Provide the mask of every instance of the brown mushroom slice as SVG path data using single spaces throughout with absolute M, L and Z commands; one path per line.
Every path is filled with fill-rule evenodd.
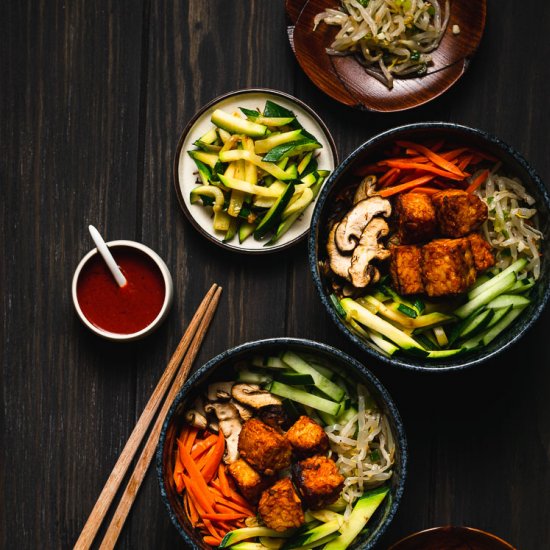
M 235 400 L 245 405 L 254 409 L 258 409 L 261 407 L 268 405 L 282 405 L 282 400 L 275 396 L 268 391 L 263 389 L 259 385 L 253 384 L 247 384 L 243 383 L 241 384 L 235 384 L 232 389 L 232 395 Z
M 389 231 L 388 224 L 381 218 L 374 218 L 367 226 L 363 232 L 360 239 L 359 244 L 354 250 L 349 271 L 352 283 L 356 288 L 363 288 L 370 284 L 379 280 L 380 274 L 377 268 L 370 263 L 374 260 L 386 260 L 391 254 L 389 250 L 384 248 L 379 242 L 380 238 L 388 235 Z
M 207 399 L 210 401 L 227 401 L 231 399 L 231 392 L 234 382 L 217 382 L 209 385 L 207 391 Z
M 329 266 L 333 273 L 349 281 L 350 280 L 349 271 L 351 264 L 351 255 L 342 255 L 335 242 L 335 233 L 339 223 L 335 223 L 329 233 L 326 246 L 329 259 Z
M 237 410 L 242 421 L 244 422 L 250 419 L 254 416 L 254 412 L 251 408 L 246 406 L 239 402 L 233 399 L 232 398 L 230 402 L 234 405 Z
M 336 228 L 335 237 L 335 243 L 341 252 L 350 252 L 356 247 L 361 236 L 365 228 L 374 217 L 381 215 L 387 217 L 391 214 L 391 203 L 385 198 L 376 195 L 359 202 L 351 209 Z
M 376 187 L 377 180 L 376 176 L 372 175 L 368 175 L 361 181 L 356 190 L 353 199 L 353 203 L 354 205 L 363 200 L 367 199 L 372 196 L 376 193 L 375 187 Z
M 186 422 L 190 425 L 197 428 L 202 429 L 206 429 L 208 425 L 208 421 L 206 417 L 195 409 L 190 409 L 185 412 L 184 418 Z
M 226 449 L 223 459 L 225 463 L 230 464 L 236 461 L 239 457 L 238 446 L 239 436 L 242 426 L 239 414 L 237 408 L 231 403 L 226 402 L 222 403 L 209 403 L 205 405 L 206 412 L 214 412 L 219 422 L 219 428 L 225 437 Z

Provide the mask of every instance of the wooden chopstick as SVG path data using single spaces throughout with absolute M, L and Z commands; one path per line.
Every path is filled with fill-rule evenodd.
M 139 489 L 154 455 L 165 418 L 177 394 L 183 385 L 188 375 L 205 336 L 219 301 L 222 288 L 218 287 L 211 301 L 179 369 L 161 410 L 153 427 L 124 492 L 120 500 L 110 524 L 101 543 L 100 550 L 112 550 L 115 545 Z
M 159 416 L 161 427 L 168 409 L 176 394 L 185 380 L 218 304 L 221 291 L 220 287 L 214 283 L 203 299 L 178 345 L 122 451 L 98 498 L 74 547 L 75 550 L 89 550 L 96 535 L 139 447 L 170 384 L 174 379 L 174 383 Z M 184 356 L 186 357 L 178 373 L 178 368 Z M 198 340 L 194 336 L 203 333 Z M 135 488 L 136 494 L 139 486 Z M 147 443 L 151 441 L 151 435 Z

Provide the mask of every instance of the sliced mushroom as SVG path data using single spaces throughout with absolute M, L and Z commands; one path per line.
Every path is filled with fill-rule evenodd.
M 357 188 L 353 200 L 353 205 L 372 196 L 376 193 L 375 188 L 377 180 L 376 176 L 372 175 L 367 175 L 361 182 Z
M 235 382 L 218 382 L 209 385 L 207 392 L 207 397 L 209 401 L 228 401 L 231 397 L 231 390 Z
M 254 416 L 254 412 L 248 407 L 244 405 L 233 399 L 232 398 L 231 402 L 236 408 L 242 421 L 244 422 L 250 419 Z
M 363 232 L 360 239 L 359 244 L 354 250 L 349 271 L 353 285 L 358 288 L 364 288 L 369 284 L 379 280 L 380 274 L 377 268 L 370 263 L 374 260 L 385 260 L 391 255 L 390 251 L 386 249 L 379 243 L 379 239 L 387 235 L 389 231 L 388 224 L 381 218 L 374 218 L 367 226 Z
M 239 436 L 242 426 L 237 408 L 231 403 L 209 403 L 204 406 L 207 413 L 214 412 L 219 422 L 219 428 L 225 437 L 226 449 L 224 456 L 224 462 L 229 464 L 234 462 L 239 458 L 238 447 Z
M 266 390 L 261 389 L 261 387 L 255 384 L 234 384 L 232 391 L 233 398 L 243 404 L 256 409 L 268 405 L 281 405 L 282 401 Z
M 342 220 L 336 229 L 335 236 L 335 243 L 341 252 L 350 252 L 356 247 L 361 236 L 365 228 L 375 216 L 383 216 L 388 217 L 391 213 L 391 205 L 389 201 L 377 195 L 359 202 L 354 206 Z
M 208 422 L 206 417 L 195 409 L 191 409 L 185 412 L 185 419 L 187 423 L 197 428 L 202 429 L 206 429 L 208 425 Z
M 351 266 L 351 256 L 342 254 L 336 245 L 335 240 L 335 233 L 339 223 L 335 223 L 329 233 L 326 246 L 329 259 L 329 264 L 333 273 L 347 280 L 350 280 L 349 269 Z
M 292 424 L 283 406 L 281 405 L 267 405 L 258 409 L 258 417 L 261 421 L 275 429 L 282 430 L 287 430 Z

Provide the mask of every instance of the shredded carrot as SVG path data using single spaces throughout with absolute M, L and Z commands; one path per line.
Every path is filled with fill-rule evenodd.
M 473 155 L 469 154 L 467 154 L 459 161 L 458 165 L 461 170 L 463 170 L 468 166 L 470 165 L 473 157 Z
M 186 429 L 182 430 L 182 434 L 180 434 L 180 438 L 183 433 L 183 442 L 187 450 L 190 451 L 197 436 L 199 431 L 198 428 L 192 427 L 187 427 Z
M 236 513 L 216 513 L 212 514 L 203 514 L 203 519 L 215 521 L 230 521 L 234 520 L 241 519 L 248 517 L 248 514 Z
M 409 192 L 416 193 L 422 193 L 430 195 L 432 195 L 441 191 L 442 190 L 430 187 L 415 187 Z
M 213 537 L 219 538 L 223 538 L 221 534 L 219 533 L 210 520 L 204 519 L 204 524 L 206 528 L 210 533 Z
M 220 545 L 222 541 L 222 539 L 208 535 L 203 537 L 204 542 L 208 545 L 211 546 L 215 547 Z
M 455 160 L 456 159 L 463 153 L 469 150 L 468 149 L 467 147 L 462 147 L 456 149 L 445 152 L 440 154 L 440 156 L 449 161 Z
M 243 506 L 248 507 L 249 505 L 247 501 L 239 494 L 233 489 L 230 489 L 230 494 L 227 499 Z M 219 484 L 219 481 L 217 482 L 212 481 L 210 486 L 217 490 L 219 494 L 223 497 L 223 493 Z
M 477 176 L 471 184 L 467 187 L 466 192 L 468 193 L 472 193 L 481 185 L 487 180 L 489 174 L 489 170 L 484 170 L 482 173 Z
M 395 174 L 399 175 L 401 169 L 397 168 L 392 168 L 384 174 L 378 181 L 378 183 L 380 187 L 384 187 L 388 185 L 392 185 L 388 182 L 393 178 L 394 178 Z
M 241 505 L 229 500 L 223 499 L 223 497 L 217 497 L 214 506 L 215 509 L 220 506 L 223 506 L 231 509 L 235 512 L 240 512 L 246 514 L 253 515 L 253 511 L 250 509 L 249 505 L 245 506 Z
M 215 446 L 211 446 L 209 450 L 200 457 L 196 462 L 198 469 L 202 471 L 205 466 L 211 458 L 215 452 Z
M 221 491 L 224 497 L 229 497 L 231 490 L 225 469 L 226 468 L 224 464 L 220 464 L 218 470 L 218 478 Z
M 204 439 L 199 441 L 194 444 L 191 452 L 191 456 L 195 461 L 199 457 L 211 447 L 218 441 L 218 435 L 213 434 Z
M 466 174 L 459 175 L 429 164 L 416 163 L 412 162 L 389 159 L 388 160 L 380 161 L 380 164 L 403 169 L 412 169 L 439 175 L 449 179 L 462 181 L 466 176 Z
M 182 476 L 184 471 L 183 466 L 179 457 L 179 454 L 176 450 L 175 455 L 175 459 L 173 477 L 177 492 L 180 493 L 184 490 L 184 485 Z
M 423 145 L 405 141 L 397 142 L 400 146 L 411 149 L 423 154 L 434 164 L 439 167 L 460 177 L 464 177 L 463 172 L 454 164 L 438 154 Z
M 399 185 L 383 189 L 378 194 L 383 197 L 388 197 L 401 192 L 406 191 L 413 188 L 429 182 L 435 177 L 433 176 L 423 176 L 416 179 Z
M 223 435 L 220 430 L 217 443 L 212 447 L 213 451 L 211 455 L 209 454 L 208 459 L 205 464 L 201 471 L 204 480 L 208 483 L 212 480 L 214 476 L 218 471 L 225 449 L 225 439 Z

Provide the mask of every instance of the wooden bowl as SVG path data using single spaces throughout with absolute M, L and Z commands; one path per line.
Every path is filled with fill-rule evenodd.
M 208 550 L 208 547 L 199 538 L 189 521 L 183 508 L 181 496 L 177 493 L 173 479 L 174 452 L 177 447 L 176 439 L 184 423 L 183 415 L 189 401 L 193 401 L 201 390 L 210 383 L 230 379 L 234 364 L 257 356 L 267 356 L 281 353 L 284 350 L 291 350 L 297 353 L 315 357 L 325 365 L 353 380 L 366 386 L 370 394 L 386 417 L 394 436 L 396 448 L 394 471 L 390 483 L 390 493 L 369 521 L 368 528 L 349 548 L 353 550 L 367 550 L 374 547 L 379 538 L 391 522 L 397 510 L 404 488 L 407 464 L 407 444 L 403 424 L 397 409 L 387 391 L 373 374 L 357 361 L 341 351 L 326 345 L 309 340 L 292 338 L 273 338 L 246 343 L 221 353 L 199 368 L 184 386 L 174 401 L 163 426 L 157 450 L 157 473 L 162 498 L 166 506 L 172 522 L 184 540 L 187 548 Z
M 481 40 L 486 20 L 486 0 L 450 0 L 451 17 L 444 36 L 438 48 L 432 53 L 433 64 L 423 77 L 395 78 L 392 91 L 368 74 L 353 56 L 329 56 L 325 49 L 330 46 L 338 28 L 321 23 L 313 33 L 313 20 L 316 15 L 328 8 L 338 8 L 339 0 L 286 0 L 289 38 L 299 65 L 317 87 L 334 99 L 345 105 L 370 111 L 389 112 L 406 110 L 426 103 L 448 90 L 464 73 Z M 452 29 L 454 25 L 460 26 L 460 33 L 454 36 Z
M 391 546 L 389 550 L 456 550 L 460 549 L 483 550 L 514 550 L 513 546 L 493 534 L 477 529 L 469 527 L 465 527 L 445 526 L 428 529 L 410 535 Z

